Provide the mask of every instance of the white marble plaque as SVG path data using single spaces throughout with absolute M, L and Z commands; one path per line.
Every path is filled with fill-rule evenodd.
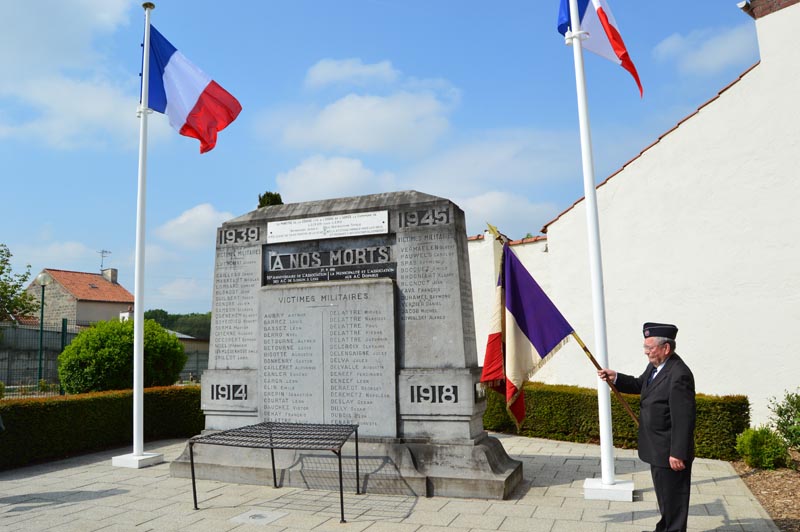
M 388 233 L 388 210 L 354 213 L 276 221 L 267 223 L 267 244 L 357 236 L 363 235 L 384 234 Z
M 262 288 L 259 295 L 261 336 L 261 361 L 260 376 L 262 393 L 261 416 L 266 421 L 322 423 L 358 423 L 360 434 L 368 436 L 397 437 L 396 365 L 394 313 L 394 286 L 390 278 L 351 281 L 310 283 L 288 287 L 276 286 Z

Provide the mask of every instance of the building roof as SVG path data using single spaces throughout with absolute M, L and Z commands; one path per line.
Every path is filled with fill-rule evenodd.
M 701 105 L 693 112 L 682 119 L 673 127 L 658 137 L 658 139 L 645 148 L 637 155 L 625 163 L 616 171 L 595 187 L 597 190 L 614 177 L 620 173 L 629 165 L 641 157 L 668 135 L 675 131 L 684 123 L 699 113 L 704 108 L 716 100 L 725 92 L 744 78 L 749 73 L 761 63 L 759 61 L 745 71 L 735 80 L 722 89 L 713 97 Z M 553 219 L 548 222 L 542 227 L 541 232 L 546 234 L 549 226 L 555 222 L 585 199 L 585 197 L 581 197 L 569 207 L 560 213 Z
M 758 19 L 792 5 L 797 4 L 800 0 L 746 0 L 739 3 L 738 5 L 743 11 L 754 19 Z
M 54 281 L 58 283 L 79 301 L 92 301 L 134 304 L 134 296 L 119 284 L 110 282 L 101 274 L 52 269 L 47 268 L 46 271 L 53 277 Z
M 512 246 L 531 243 L 548 240 L 547 239 L 546 235 L 538 235 L 530 237 L 525 237 L 521 239 L 513 240 L 509 240 L 509 245 Z M 468 241 L 472 241 L 483 240 L 485 237 L 484 233 L 472 236 L 468 236 Z M 506 239 L 505 235 L 503 235 Z

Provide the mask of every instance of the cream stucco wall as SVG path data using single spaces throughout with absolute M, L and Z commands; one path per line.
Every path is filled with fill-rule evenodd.
M 641 324 L 646 321 L 672 322 L 679 326 L 677 351 L 695 372 L 697 392 L 714 394 L 746 394 L 751 399 L 753 424 L 769 421 L 768 400 L 800 386 L 800 359 L 792 342 L 800 321 L 800 214 L 796 205 L 800 199 L 800 63 L 795 57 L 800 38 L 794 30 L 800 23 L 800 3 L 757 20 L 761 63 L 597 189 L 603 258 L 610 367 L 638 376 L 648 363 L 642 352 Z M 591 349 L 594 345 L 591 292 L 586 241 L 585 202 L 580 202 L 548 227 L 546 260 L 529 262 L 540 273 L 532 273 Z M 567 345 L 536 377 L 540 381 L 596 386 L 594 370 L 576 345 Z M 476 298 L 476 317 L 483 302 Z M 482 270 L 473 264 L 473 276 Z
M 481 238 L 471 238 L 468 245 L 471 274 L 471 285 L 473 297 L 478 364 L 482 365 L 485 352 L 486 342 L 490 320 L 494 307 L 496 288 L 502 251 L 502 245 L 493 239 L 492 235 L 485 231 Z M 514 251 L 540 286 L 548 293 L 551 288 L 549 284 L 550 279 L 548 265 L 547 243 L 544 239 L 513 245 Z
M 124 312 L 130 307 L 130 303 L 101 302 L 99 301 L 77 301 L 76 322 L 82 324 L 93 323 L 99 321 L 119 320 L 120 313 Z

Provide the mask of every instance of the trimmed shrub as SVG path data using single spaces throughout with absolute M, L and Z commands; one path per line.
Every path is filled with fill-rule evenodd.
M 763 469 L 773 469 L 787 466 L 790 460 L 787 445 L 779 435 L 768 427 L 764 426 L 753 429 L 749 428 L 737 437 L 736 448 L 748 466 Z
M 596 389 L 529 382 L 524 385 L 526 416 L 521 425 L 519 433 L 526 436 L 583 443 L 599 443 L 599 421 Z M 736 436 L 749 426 L 749 402 L 745 396 L 725 396 L 721 397 L 698 394 L 696 398 L 697 406 L 697 417 L 695 435 L 696 456 L 701 457 L 728 460 L 737 459 Z M 638 428 L 618 400 L 612 396 L 611 405 L 614 445 L 623 448 L 638 448 Z M 488 430 L 503 432 L 516 432 L 515 424 L 506 410 L 504 398 L 496 393 L 487 390 L 487 407 L 484 417 L 484 427 Z M 639 415 L 639 395 L 622 395 L 635 415 Z
M 0 405 L 0 410 L 6 429 L 0 436 L 0 470 L 23 466 L 33 462 L 63 458 L 68 456 L 130 444 L 133 437 L 133 395 L 131 390 L 40 398 L 4 400 Z M 201 432 L 204 427 L 204 416 L 200 407 L 200 386 L 173 386 L 144 389 L 144 439 L 149 440 L 169 438 L 188 438 Z
M 750 423 L 750 404 L 745 396 L 714 396 L 702 394 L 696 394 L 696 408 L 695 451 L 697 456 L 731 461 L 736 459 L 740 456 L 736 449 L 738 435 L 748 428 Z
M 133 320 L 99 322 L 77 335 L 58 357 L 59 364 L 58 371 L 60 380 L 65 391 L 70 394 L 131 388 L 133 383 Z M 171 385 L 176 382 L 187 359 L 180 341 L 153 320 L 144 320 L 144 387 Z
M 778 433 L 785 441 L 790 448 L 800 449 L 800 393 L 790 393 L 787 391 L 783 400 L 779 402 L 774 398 L 771 399 L 769 407 L 773 414 L 771 419 L 775 428 Z

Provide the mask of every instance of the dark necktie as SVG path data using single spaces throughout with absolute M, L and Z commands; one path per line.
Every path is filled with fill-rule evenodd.
M 657 369 L 655 366 L 652 370 L 647 382 L 648 386 L 652 382 L 655 377 L 657 373 Z

